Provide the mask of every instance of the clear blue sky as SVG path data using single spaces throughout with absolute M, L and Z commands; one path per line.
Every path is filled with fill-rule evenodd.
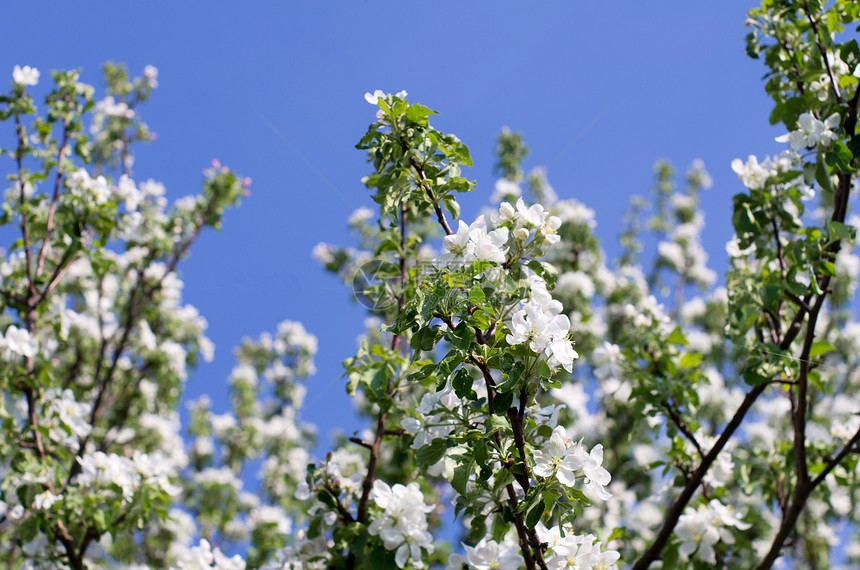
M 138 151 L 134 177 L 161 179 L 173 199 L 199 189 L 200 172 L 214 157 L 253 179 L 252 196 L 227 215 L 222 233 L 205 233 L 184 266 L 185 296 L 210 322 L 209 334 L 217 345 L 215 362 L 202 365 L 187 382 L 188 396 L 210 393 L 219 411 L 226 409 L 226 377 L 232 367 L 231 349 L 243 336 L 256 336 L 284 319 L 299 320 L 320 339 L 317 376 L 310 382 L 304 418 L 319 424 L 323 437 L 334 425 L 357 428 L 341 379 L 341 360 L 353 354 L 364 314 L 336 279 L 323 273 L 309 253 L 317 241 L 350 244 L 344 221 L 356 206 L 373 206 L 359 179 L 369 171 L 363 153 L 353 148 L 375 113 L 362 97 L 367 90 L 409 91 L 409 97 L 441 112 L 434 124 L 459 136 L 472 150 L 479 190 L 464 199 L 463 215 L 468 221 L 491 194 L 494 137 L 503 124 L 524 133 L 532 149 L 526 167 L 551 163 L 549 179 L 561 197 L 576 197 L 597 211 L 599 234 L 611 253 L 629 195 L 650 190 L 654 160 L 668 157 L 682 172 L 695 157 L 704 159 L 715 185 L 703 198 L 707 214 L 706 246 L 720 271 L 725 267 L 724 244 L 730 236 L 730 197 L 743 189 L 728 165 L 733 158 L 782 151 L 773 138 L 783 132 L 767 123 L 770 106 L 761 81 L 765 66 L 744 56 L 745 12 L 753 3 L 652 1 L 511 3 L 482 1 L 474 2 L 201 2 L 173 1 L 97 3 L 15 2 L 4 5 L 4 35 L 0 76 L 17 64 L 49 69 L 83 67 L 83 81 L 97 83 L 102 61 L 117 60 L 139 74 L 147 63 L 158 66 L 160 87 L 142 114 L 159 139 Z M 0 134 L 9 145 L 13 132 L 7 127 Z

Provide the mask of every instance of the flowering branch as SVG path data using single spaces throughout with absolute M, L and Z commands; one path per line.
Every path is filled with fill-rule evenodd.
M 690 430 L 680 417 L 677 412 L 668 400 L 664 400 L 663 404 L 671 420 L 682 434 L 690 441 L 697 451 L 700 457 L 704 458 L 705 454 L 701 446 L 695 436 Z
M 438 222 L 443 229 L 447 236 L 454 233 L 447 221 L 445 214 L 435 197 L 433 192 L 427 183 L 426 175 L 423 167 L 416 161 L 414 157 L 410 156 L 408 160 L 418 176 L 419 184 L 426 193 L 432 205 L 437 217 Z
M 820 42 L 818 25 L 815 19 L 812 15 L 806 2 L 801 5 L 805 13 L 812 29 L 812 31 L 815 37 L 815 44 L 817 47 L 825 66 L 830 83 L 831 89 L 838 103 L 842 104 L 842 99 L 828 59 L 827 54 Z
M 651 563 L 658 559 L 663 548 L 671 537 L 680 517 L 711 466 L 734 433 L 741 424 L 746 414 L 769 384 L 761 384 L 750 390 L 714 445 L 693 473 L 686 482 L 684 488 L 668 509 L 660 530 L 645 553 L 632 565 L 631 570 L 647 570 Z
M 64 174 L 65 158 L 68 152 L 69 134 L 69 121 L 64 119 L 62 127 L 63 131 L 62 140 L 58 154 L 58 160 L 56 168 L 56 173 L 52 195 L 47 218 L 45 234 L 38 258 L 36 270 L 36 278 L 41 275 L 44 265 L 51 236 L 54 230 L 54 218 L 56 211 L 61 187 Z M 49 290 L 46 286 L 45 293 Z M 62 261 L 59 266 L 63 265 Z M 53 277 L 50 282 L 53 282 Z

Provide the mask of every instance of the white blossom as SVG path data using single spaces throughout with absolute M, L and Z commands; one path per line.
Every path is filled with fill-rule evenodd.
M 839 113 L 833 113 L 826 119 L 822 121 L 809 112 L 804 112 L 798 118 L 798 129 L 775 138 L 776 142 L 789 142 L 793 151 L 800 151 L 808 147 L 814 147 L 820 144 L 825 147 L 830 145 L 837 137 L 833 130 L 840 126 L 841 119 Z
M 421 549 L 430 553 L 434 551 L 433 537 L 427 530 L 427 513 L 433 510 L 433 506 L 425 504 L 423 495 L 415 481 L 407 485 L 395 484 L 392 488 L 377 478 L 371 492 L 371 498 L 382 511 L 381 515 L 373 519 L 368 528 L 370 534 L 381 538 L 386 549 L 395 551 L 395 560 L 398 567 L 403 568 L 410 559 L 414 567 L 423 568 Z
M 0 337 L 5 354 L 13 353 L 19 355 L 30 358 L 35 356 L 39 349 L 39 342 L 25 329 L 16 327 L 15 325 L 10 325 L 7 329 L 4 336 Z
M 37 85 L 41 73 L 35 67 L 27 66 L 22 67 L 17 65 L 13 69 L 13 81 L 20 85 L 33 86 Z
M 466 552 L 465 561 L 472 570 L 516 570 L 524 563 L 523 558 L 519 551 L 518 546 L 506 546 L 495 541 L 484 538 L 473 547 L 465 545 L 464 546 Z
M 585 458 L 576 444 L 567 438 L 565 428 L 558 425 L 553 431 L 549 441 L 542 449 L 534 451 L 535 466 L 533 470 L 535 475 L 546 478 L 555 475 L 562 484 L 573 488 L 576 482 L 576 473 L 581 470 L 585 463 Z

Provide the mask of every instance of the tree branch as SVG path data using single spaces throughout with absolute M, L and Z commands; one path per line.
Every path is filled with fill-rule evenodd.
M 415 159 L 416 158 L 410 156 L 409 161 L 412 166 L 418 175 L 419 180 L 419 184 L 424 190 L 433 206 L 435 212 L 439 223 L 447 235 L 451 235 L 454 233 L 447 221 L 443 210 L 439 205 L 431 189 L 427 183 L 426 175 L 423 168 Z
M 810 12 L 807 4 L 805 2 L 802 6 L 804 11 L 811 26 L 812 31 L 815 36 L 815 45 L 816 45 L 824 63 L 830 83 L 831 89 L 835 96 L 838 103 L 842 104 L 842 99 L 828 60 L 826 52 L 820 42 L 819 36 L 819 32 L 817 23 Z
M 374 440 L 368 447 L 367 442 L 356 442 L 354 438 L 350 440 L 369 449 L 370 453 L 366 475 L 362 484 L 362 492 L 358 503 L 356 520 L 362 524 L 366 521 L 369 498 L 375 479 L 380 447 L 387 430 L 385 428 L 386 413 L 380 410 L 377 420 L 376 430 Z M 400 281 L 401 291 L 398 299 L 397 316 L 398 320 L 402 310 L 404 300 L 407 276 L 406 261 L 406 248 L 407 214 L 406 204 L 401 201 L 400 208 Z M 355 552 L 350 549 L 345 564 L 347 570 L 355 569 L 356 559 Z M 401 341 L 400 333 L 392 335 L 391 349 L 397 352 Z M 386 395 L 391 389 L 390 384 L 386 389 Z
M 719 438 L 694 472 L 687 481 L 682 491 L 669 508 L 660 531 L 649 548 L 631 568 L 631 570 L 646 570 L 659 556 L 663 548 L 670 538 L 677 523 L 684 510 L 712 464 L 743 420 L 746 414 L 768 385 L 764 383 L 754 387 L 746 396 L 730 421 L 726 426 Z
M 667 399 L 662 402 L 664 407 L 667 411 L 670 418 L 677 428 L 693 445 L 701 458 L 705 457 L 704 451 L 694 435 L 680 417 L 677 412 Z
M 63 137 L 58 156 L 57 171 L 55 179 L 52 197 L 47 218 L 45 236 L 39 253 L 35 275 L 38 278 L 43 269 L 50 237 L 54 229 L 54 218 L 58 202 L 59 194 L 61 183 L 64 173 L 64 161 L 68 146 L 69 135 L 68 130 L 68 120 L 63 120 Z
M 18 143 L 16 150 L 15 157 L 18 175 L 19 195 L 19 202 L 21 214 L 21 221 L 20 228 L 22 233 L 23 247 L 25 251 L 26 272 L 28 280 L 29 290 L 31 296 L 36 293 L 31 257 L 27 216 L 25 204 L 25 183 L 23 173 L 23 162 L 24 150 L 26 146 L 26 134 L 23 126 L 20 121 L 20 117 L 16 112 L 15 120 Z

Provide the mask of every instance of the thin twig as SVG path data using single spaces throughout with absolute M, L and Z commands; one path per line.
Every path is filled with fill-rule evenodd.
M 58 202 L 59 194 L 64 173 L 64 161 L 68 146 L 69 135 L 68 130 L 68 120 L 64 120 L 63 125 L 63 136 L 58 155 L 57 171 L 55 179 L 51 202 L 48 213 L 45 234 L 39 255 L 35 274 L 37 278 L 41 275 L 43 268 L 51 235 L 54 229 L 54 218 Z
M 662 402 L 664 407 L 667 411 L 670 418 L 677 428 L 693 445 L 701 458 L 705 457 L 704 451 L 695 436 L 667 399 Z
M 426 175 L 422 166 L 416 161 L 414 157 L 410 157 L 410 163 L 418 175 L 419 180 L 419 184 L 424 190 L 433 206 L 435 212 L 439 223 L 447 235 L 451 235 L 454 233 L 447 221 L 444 212 L 439 205 L 431 189 L 427 183 Z
M 802 6 L 815 36 L 815 43 L 822 58 L 830 81 L 830 85 L 838 103 L 842 104 L 842 99 L 828 60 L 827 54 L 820 42 L 818 27 L 817 23 L 810 12 L 807 4 L 805 2 Z
M 659 532 L 651 545 L 642 556 L 631 568 L 631 570 L 646 570 L 659 556 L 663 548 L 670 538 L 679 519 L 690 500 L 712 464 L 742 422 L 746 414 L 758 398 L 764 391 L 768 384 L 764 383 L 753 388 L 747 395 L 725 428 L 716 442 L 687 482 L 682 491 L 669 508 Z

